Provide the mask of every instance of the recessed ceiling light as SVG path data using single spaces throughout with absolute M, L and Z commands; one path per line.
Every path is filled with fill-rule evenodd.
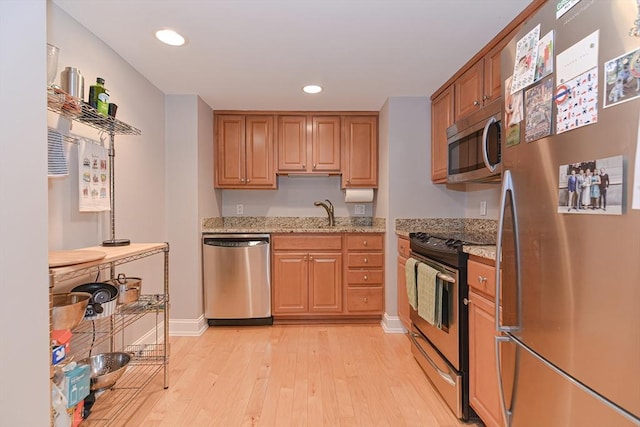
M 173 46 L 181 46 L 185 44 L 185 38 L 179 34 L 175 31 L 170 29 L 164 29 L 156 32 L 155 35 L 157 39 L 166 44 Z
M 315 94 L 320 92 L 323 90 L 321 86 L 317 85 L 308 85 L 303 87 L 303 91 L 310 94 Z

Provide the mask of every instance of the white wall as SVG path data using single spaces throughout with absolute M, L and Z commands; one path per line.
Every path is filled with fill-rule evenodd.
M 0 0 L 0 122 L 2 126 L 2 142 L 0 148 L 0 234 L 2 241 L 0 248 L 0 284 L 3 294 L 0 300 L 0 323 L 2 327 L 0 375 L 0 426 L 49 426 L 49 375 L 50 357 L 48 325 L 49 317 L 47 243 L 47 200 L 46 167 L 47 161 L 46 136 L 46 86 L 45 33 L 46 5 L 43 1 Z
M 216 199 L 219 194 L 213 187 L 213 136 L 212 111 L 197 95 L 170 95 L 166 97 L 167 169 L 166 189 L 167 193 L 167 224 L 171 253 L 170 283 L 172 284 L 172 306 L 171 319 L 191 320 L 198 319 L 203 313 L 201 267 L 201 251 L 200 242 L 202 217 L 219 216 L 220 209 Z
M 466 202 L 465 217 L 470 218 L 493 219 L 497 220 L 499 217 L 499 208 L 501 183 L 493 183 L 489 184 L 466 184 Z M 487 216 L 482 216 L 480 212 L 480 203 L 485 200 L 487 204 Z
M 244 216 L 327 217 L 326 211 L 321 207 L 314 206 L 314 201 L 329 199 L 335 207 L 335 217 L 355 216 L 354 211 L 354 204 L 344 202 L 345 197 L 344 191 L 340 189 L 340 176 L 318 177 L 296 177 L 278 176 L 278 190 L 222 190 L 223 204 L 222 216 L 236 216 L 236 204 L 243 204 Z M 365 207 L 365 215 L 358 216 L 373 216 L 373 203 L 363 203 Z
M 386 125 L 381 127 L 381 160 L 386 159 L 388 164 L 380 168 L 386 182 L 382 194 L 387 194 L 387 230 L 385 276 L 385 309 L 388 316 L 397 316 L 397 242 L 395 232 L 395 219 L 400 218 L 415 218 L 436 217 L 449 218 L 464 217 L 466 193 L 443 185 L 432 184 L 430 176 L 431 162 L 430 139 L 430 100 L 425 97 L 390 97 L 381 110 L 381 122 Z

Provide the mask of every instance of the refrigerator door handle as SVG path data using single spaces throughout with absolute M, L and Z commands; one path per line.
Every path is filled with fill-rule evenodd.
M 512 340 L 507 336 L 495 336 L 495 350 L 496 358 L 495 356 L 498 379 L 500 402 L 500 407 L 504 422 L 506 427 L 511 427 L 511 422 L 512 412 L 510 408 L 507 408 L 502 375 L 502 363 L 500 349 L 500 344 L 509 342 Z M 516 383 L 518 370 L 516 369 L 514 375 L 514 384 Z M 515 397 L 512 391 L 512 402 Z
M 487 142 L 489 128 L 497 121 L 495 117 L 491 117 L 486 123 L 484 127 L 482 138 L 482 148 L 483 160 L 485 165 L 489 171 L 493 173 L 496 169 L 496 165 L 492 165 L 489 160 L 488 155 L 488 140 Z
M 515 198 L 515 193 L 512 176 L 510 170 L 504 170 L 500 202 L 500 215 L 498 225 L 495 268 L 496 278 L 496 291 L 497 300 L 495 306 L 495 328 L 497 333 L 516 331 L 520 329 L 521 303 L 521 298 L 520 247 Z M 511 210 L 511 214 L 513 219 L 513 234 L 515 254 L 514 255 L 516 278 L 516 319 L 517 325 L 502 325 L 500 313 L 502 291 L 501 293 L 502 280 L 501 270 L 502 262 L 503 234 L 504 229 L 505 215 L 508 203 Z

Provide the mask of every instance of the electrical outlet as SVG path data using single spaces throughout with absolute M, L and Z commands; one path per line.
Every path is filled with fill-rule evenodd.
M 239 215 L 243 215 L 243 204 L 237 204 L 236 207 L 236 214 Z
M 487 202 L 485 201 L 481 201 L 480 204 L 480 215 L 482 216 L 486 216 L 487 214 Z
M 364 215 L 365 213 L 365 205 L 361 204 L 355 204 L 354 210 L 354 214 L 357 215 Z

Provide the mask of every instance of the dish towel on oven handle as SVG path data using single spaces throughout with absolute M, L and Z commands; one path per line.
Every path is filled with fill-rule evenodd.
M 417 301 L 417 295 L 416 268 L 416 264 L 419 262 L 415 259 L 411 257 L 407 259 L 405 266 L 406 286 L 406 290 L 410 306 L 416 311 L 418 306 Z
M 437 291 L 437 270 L 424 263 L 418 263 L 417 284 L 417 297 L 418 307 L 417 311 L 419 316 L 426 320 L 430 325 L 436 326 L 439 322 L 438 316 L 441 310 L 437 309 L 438 292 Z

